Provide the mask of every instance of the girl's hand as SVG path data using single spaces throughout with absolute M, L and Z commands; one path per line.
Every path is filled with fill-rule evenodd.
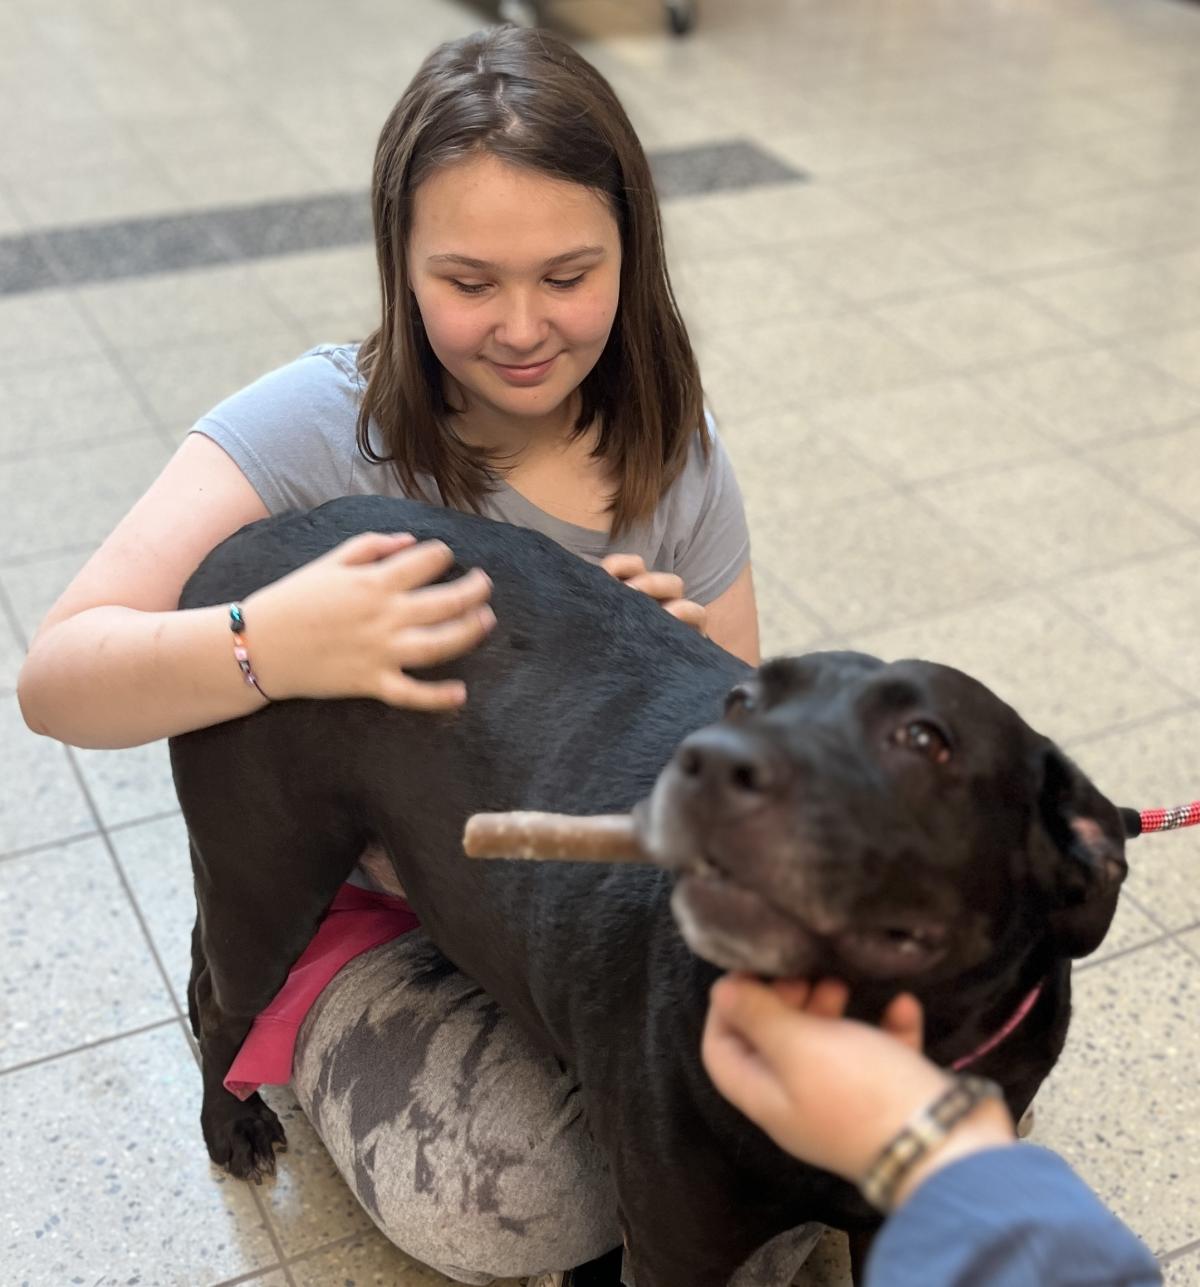
M 669 613 L 705 635 L 707 614 L 704 606 L 684 598 L 684 585 L 681 578 L 673 574 L 647 571 L 643 558 L 630 554 L 612 554 L 603 559 L 600 566 L 616 579 L 660 602 Z
M 880 1029 L 843 1018 L 849 991 L 841 982 L 787 981 L 768 986 L 746 976 L 727 976 L 715 984 L 702 1043 L 702 1058 L 715 1087 L 789 1153 L 858 1184 L 878 1154 L 914 1112 L 931 1102 L 948 1085 L 949 1075 L 921 1055 L 923 1018 L 919 1003 L 908 993 L 897 997 L 887 1009 Z M 981 1147 L 1012 1139 L 1011 1119 L 1001 1104 L 975 1110 L 984 1117 Z M 951 1156 L 947 1145 L 930 1160 Z M 976 1138 L 965 1131 L 963 1141 Z
M 491 630 L 496 620 L 488 604 L 491 580 L 478 568 L 445 584 L 430 585 L 453 565 L 453 555 L 445 544 L 436 540 L 417 544 L 412 536 L 366 533 L 349 539 L 311 563 L 252 594 L 244 601 L 247 646 L 255 671 L 271 698 L 370 697 L 397 706 L 428 710 L 452 709 L 466 701 L 465 684 L 454 680 L 434 682 L 415 679 L 405 672 L 451 660 L 475 648 Z

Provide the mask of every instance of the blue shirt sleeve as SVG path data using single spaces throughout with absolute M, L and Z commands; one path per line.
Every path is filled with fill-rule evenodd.
M 887 1223 L 875 1241 L 868 1261 L 865 1287 L 1147 1287 L 1163 1282 L 1157 1265 L 1148 1250 L 1099 1200 L 1061 1157 L 1039 1147 L 1021 1145 L 979 1152 L 934 1173 Z

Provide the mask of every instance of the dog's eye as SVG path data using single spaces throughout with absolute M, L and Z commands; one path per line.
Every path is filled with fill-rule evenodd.
M 923 755 L 935 763 L 944 764 L 951 758 L 951 751 L 948 739 L 941 729 L 931 722 L 923 720 L 913 720 L 897 728 L 892 735 L 891 741 L 895 744 Z
M 729 692 L 725 700 L 724 710 L 726 714 L 740 713 L 754 711 L 756 704 L 756 696 L 753 690 L 747 685 L 739 685 Z

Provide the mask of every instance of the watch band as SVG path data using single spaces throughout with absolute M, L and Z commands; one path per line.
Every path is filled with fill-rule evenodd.
M 936 1099 L 913 1115 L 877 1156 L 860 1185 L 861 1192 L 872 1205 L 885 1212 L 891 1209 L 897 1189 L 916 1164 L 925 1157 L 945 1139 L 952 1129 L 986 1099 L 1002 1099 L 1002 1091 L 994 1081 L 971 1075 L 960 1075 L 954 1079 Z

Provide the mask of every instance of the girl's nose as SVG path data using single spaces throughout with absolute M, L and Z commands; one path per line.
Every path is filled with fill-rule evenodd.
M 512 294 L 505 302 L 505 307 L 495 331 L 495 337 L 498 344 L 516 356 L 534 354 L 543 343 L 549 331 L 548 319 L 534 292 L 519 291 Z

